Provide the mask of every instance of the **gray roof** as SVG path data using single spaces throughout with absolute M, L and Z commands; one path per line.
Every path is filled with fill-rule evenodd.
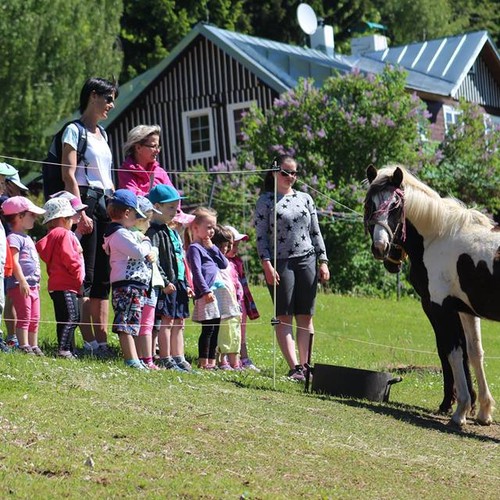
M 335 54 L 332 58 L 321 51 L 305 47 L 295 46 L 221 29 L 207 24 L 200 23 L 194 27 L 166 58 L 154 67 L 120 87 L 120 95 L 116 102 L 116 106 L 103 125 L 107 126 L 112 122 L 182 53 L 197 36 L 204 36 L 239 62 L 277 92 L 281 93 L 295 87 L 300 77 L 313 78 L 317 86 L 321 86 L 325 79 L 340 72 L 346 72 L 355 69 L 369 73 L 380 73 L 387 64 L 403 67 L 407 72 L 407 87 L 419 91 L 445 96 L 454 97 L 457 90 L 485 45 L 489 44 L 498 63 L 500 63 L 500 56 L 492 40 L 486 31 L 481 31 L 376 51 L 354 56 Z

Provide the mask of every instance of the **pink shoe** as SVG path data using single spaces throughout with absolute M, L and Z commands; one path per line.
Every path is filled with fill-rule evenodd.
M 158 366 L 152 361 L 148 363 L 146 363 L 147 368 L 150 370 L 160 370 L 162 369 Z

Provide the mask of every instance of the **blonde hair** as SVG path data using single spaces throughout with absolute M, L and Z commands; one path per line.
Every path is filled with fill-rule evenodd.
M 156 135 L 160 136 L 161 132 L 161 127 L 158 125 L 138 125 L 129 131 L 126 142 L 123 147 L 124 157 L 133 156 L 135 146 L 144 142 L 148 137 L 152 135 Z
M 191 224 L 197 225 L 199 224 L 204 220 L 209 217 L 217 217 L 217 213 L 214 209 L 207 207 L 198 207 L 192 211 L 191 214 L 195 216 L 195 218 L 192 222 Z

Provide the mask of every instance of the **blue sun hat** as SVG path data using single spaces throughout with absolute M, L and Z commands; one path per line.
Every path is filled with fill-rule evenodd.
M 186 198 L 181 196 L 180 196 L 179 192 L 172 186 L 167 185 L 163 184 L 158 184 L 153 188 L 147 196 L 152 203 L 167 203 L 180 200 Z
M 114 193 L 110 201 L 113 203 L 124 206 L 125 207 L 134 209 L 136 211 L 139 218 L 146 218 L 146 217 L 139 207 L 137 197 L 134 193 L 126 189 L 117 189 Z

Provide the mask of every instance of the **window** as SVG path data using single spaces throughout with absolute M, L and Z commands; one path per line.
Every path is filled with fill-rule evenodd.
M 249 101 L 247 102 L 231 104 L 227 106 L 227 111 L 230 142 L 231 154 L 233 157 L 237 154 L 242 143 L 242 133 L 241 131 L 243 114 L 247 112 L 252 104 L 256 104 L 256 101 Z
M 182 115 L 184 143 L 187 160 L 193 160 L 215 156 L 215 151 L 214 130 L 212 112 L 210 108 L 206 108 L 198 110 L 185 112 Z
M 459 115 L 463 112 L 451 106 L 445 105 L 443 105 L 444 122 L 445 126 L 445 131 L 448 132 L 449 130 L 450 125 L 455 125 L 458 123 L 458 119 Z

